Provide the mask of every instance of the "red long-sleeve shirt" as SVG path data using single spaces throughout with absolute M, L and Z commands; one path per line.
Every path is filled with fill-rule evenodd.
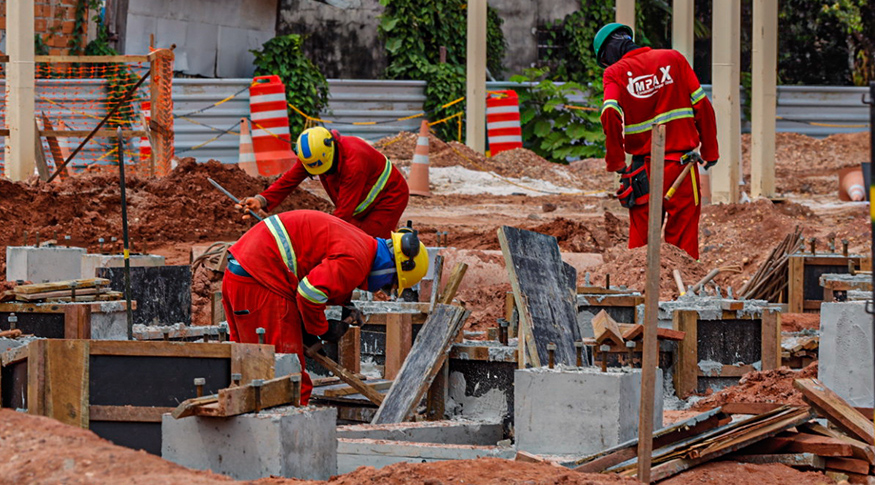
M 324 334 L 329 327 L 323 311 L 327 304 L 340 305 L 347 304 L 355 288 L 366 289 L 366 282 L 377 251 L 377 241 L 349 223 L 319 211 L 297 210 L 276 215 L 256 224 L 230 248 L 230 252 L 242 267 L 260 284 L 281 296 L 295 302 L 307 333 L 318 336 Z M 282 240 L 290 242 L 290 248 L 282 249 L 276 234 Z
M 645 47 L 636 49 L 625 54 L 622 59 L 606 69 L 603 76 L 604 92 L 604 101 L 601 112 L 601 121 L 606 138 L 606 163 L 608 171 L 617 171 L 625 166 L 625 152 L 634 155 L 649 155 L 651 146 L 651 127 L 655 122 L 666 123 L 666 157 L 677 161 L 679 155 L 695 149 L 701 144 L 701 157 L 707 161 L 716 161 L 719 157 L 716 133 L 716 117 L 712 106 L 688 62 L 678 51 L 667 49 L 654 50 Z
M 400 171 L 381 153 L 360 138 L 352 136 L 342 136 L 336 131 L 332 131 L 339 154 L 337 169 L 333 173 L 319 175 L 320 181 L 335 206 L 333 215 L 345 221 L 362 220 L 370 213 L 373 208 L 382 205 L 395 205 L 403 201 L 405 208 L 409 195 L 407 183 Z M 293 167 L 261 194 L 268 203 L 266 210 L 271 211 L 277 206 L 309 175 L 301 162 L 297 160 Z

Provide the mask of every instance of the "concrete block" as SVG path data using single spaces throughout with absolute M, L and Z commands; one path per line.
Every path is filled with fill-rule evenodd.
M 598 368 L 534 368 L 515 370 L 514 415 L 514 427 L 517 449 L 537 454 L 558 455 L 570 454 L 581 455 L 595 453 L 636 437 L 638 430 L 641 369 L 610 369 L 603 374 Z M 654 414 L 654 429 L 661 429 L 663 402 L 662 372 L 658 371 L 655 385 Z
M 865 312 L 865 302 L 859 302 L 830 302 L 821 304 L 821 332 L 819 354 L 818 379 L 853 406 L 862 407 L 874 407 L 873 394 L 873 341 L 872 316 Z
M 120 254 L 84 254 L 81 260 L 81 278 L 96 278 L 97 268 L 124 267 L 124 257 Z M 131 267 L 153 267 L 165 265 L 165 257 L 158 255 L 146 255 L 138 254 L 136 255 L 131 255 L 129 259 Z
M 280 377 L 301 372 L 301 368 L 300 361 L 297 354 L 289 354 L 275 353 L 275 377 Z
M 68 247 L 44 247 L 22 246 L 6 246 L 6 280 L 11 281 L 23 280 L 39 283 L 77 279 L 81 279 L 81 257 L 86 254 L 86 248 Z
M 371 425 L 373 424 L 339 426 L 337 430 L 337 438 L 358 439 L 385 440 L 408 442 L 449 444 L 487 446 L 493 446 L 504 439 L 502 425 L 498 423 L 488 423 L 472 421 L 454 421 L 445 420 L 441 421 Z
M 327 480 L 337 473 L 336 408 L 295 407 L 289 406 L 228 418 L 189 417 L 177 420 L 165 413 L 162 423 L 162 457 L 185 467 L 222 473 L 238 480 L 251 480 L 271 476 L 312 480 Z
M 370 466 L 378 468 L 401 462 L 418 463 L 451 460 L 460 460 L 475 459 L 481 457 L 493 457 L 511 459 L 515 458 L 515 450 L 509 446 L 483 446 L 428 443 L 415 443 L 400 441 L 392 441 L 368 439 L 337 438 L 337 461 L 339 474 L 349 473 L 362 466 Z

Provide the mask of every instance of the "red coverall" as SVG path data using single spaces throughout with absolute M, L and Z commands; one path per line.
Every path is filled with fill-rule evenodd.
M 277 353 L 297 353 L 303 369 L 305 364 L 301 329 L 317 337 L 329 330 L 324 311 L 326 304 L 338 305 L 347 304 L 354 289 L 366 287 L 366 281 L 377 251 L 377 241 L 357 228 L 333 216 L 318 211 L 298 210 L 272 216 L 254 226 L 230 247 L 230 253 L 250 276 L 242 276 L 226 270 L 222 283 L 223 302 L 232 342 L 258 343 L 256 328 L 265 327 L 265 343 L 274 345 Z M 304 371 L 301 385 L 302 403 L 308 403 L 313 383 Z M 277 235 L 291 247 L 282 251 Z
M 701 146 L 700 154 L 705 161 L 716 161 L 719 157 L 716 135 L 716 120 L 713 108 L 686 59 L 676 50 L 654 50 L 645 47 L 633 50 L 625 54 L 621 60 L 610 66 L 604 71 L 604 102 L 601 113 L 601 120 L 606 137 L 606 163 L 608 171 L 617 171 L 625 166 L 625 153 L 645 156 L 645 168 L 650 173 L 651 126 L 659 121 L 666 125 L 665 166 L 663 196 L 683 168 L 678 161 L 682 155 Z M 700 183 L 696 167 L 694 167 L 669 201 L 664 201 L 662 217 L 668 216 L 665 228 L 665 241 L 687 251 L 694 259 L 698 259 L 698 225 L 700 214 Z M 630 208 L 630 225 L 629 248 L 647 245 L 648 205 L 642 204 Z
M 335 206 L 333 215 L 358 227 L 371 236 L 389 239 L 391 231 L 395 230 L 409 200 L 409 191 L 406 181 L 400 171 L 392 165 L 388 158 L 360 138 L 351 136 L 342 137 L 336 130 L 332 130 L 339 152 L 336 171 L 318 176 L 320 181 Z M 268 203 L 266 210 L 270 211 L 277 207 L 309 174 L 299 160 L 280 178 L 261 194 Z

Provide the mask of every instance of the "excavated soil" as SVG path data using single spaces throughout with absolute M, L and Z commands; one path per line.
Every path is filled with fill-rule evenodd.
M 716 484 L 739 485 L 785 484 L 802 485 L 830 485 L 836 482 L 820 472 L 805 472 L 780 464 L 756 464 L 740 463 L 732 461 L 719 461 L 705 464 L 658 483 L 662 485 Z
M 729 403 L 777 403 L 795 405 L 807 405 L 803 400 L 801 392 L 793 388 L 793 380 L 803 378 L 817 378 L 818 362 L 814 362 L 803 369 L 793 371 L 785 366 L 774 370 L 753 372 L 747 374 L 742 377 L 737 385 L 723 389 L 695 403 L 690 409 L 701 411 L 711 409 Z

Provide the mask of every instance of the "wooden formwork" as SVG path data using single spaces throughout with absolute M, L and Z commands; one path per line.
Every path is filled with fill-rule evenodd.
M 797 253 L 790 256 L 788 260 L 788 313 L 818 312 L 823 301 L 823 293 L 819 281 L 820 276 L 824 274 L 848 274 L 852 267 L 856 270 L 871 270 L 871 258 L 858 255 L 847 255 L 828 253 L 821 254 Z
M 0 304 L 0 330 L 9 330 L 8 317 L 14 312 L 19 319 L 17 326 L 24 333 L 46 338 L 83 339 L 91 339 L 91 314 L 103 311 L 107 302 L 98 302 L 87 304 L 48 303 L 8 302 Z M 126 303 L 122 300 L 111 303 L 120 305 L 119 311 L 126 311 Z M 132 300 L 131 305 L 135 311 L 137 302 Z
M 197 395 L 194 378 L 205 378 L 204 394 L 212 394 L 232 385 L 232 374 L 241 374 L 243 384 L 255 379 L 274 379 L 274 351 L 272 345 L 172 342 L 102 341 L 59 339 L 43 339 L 4 353 L 0 359 L 3 366 L 0 401 L 6 407 L 26 409 L 29 414 L 47 416 L 68 424 L 88 429 L 116 443 L 160 454 L 160 431 L 162 415 L 170 412 L 181 402 Z
M 718 319 L 702 318 L 697 310 L 675 310 L 672 315 L 673 329 L 685 332 L 685 337 L 679 342 L 674 372 L 674 385 L 678 396 L 683 399 L 700 390 L 700 378 L 723 378 L 736 379 L 753 370 L 757 370 L 753 364 L 759 360 L 761 370 L 777 369 L 781 364 L 781 313 L 775 308 L 764 308 L 761 313 L 747 313 L 739 315 L 737 311 L 724 310 Z M 703 360 L 713 360 L 722 365 L 719 371 L 704 372 L 698 364 Z M 760 341 L 758 348 L 752 348 L 750 342 L 758 337 Z M 748 355 L 739 365 L 737 359 L 739 355 Z

